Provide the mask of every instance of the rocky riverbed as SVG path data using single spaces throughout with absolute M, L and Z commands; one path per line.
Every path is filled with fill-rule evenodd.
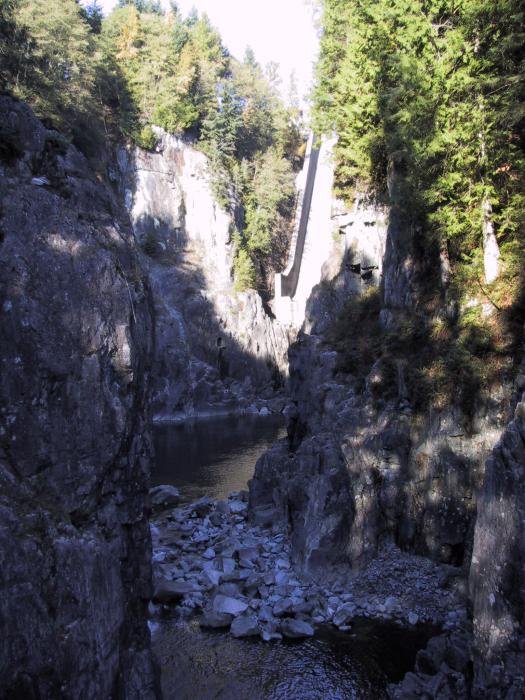
M 276 527 L 263 527 L 249 522 L 247 492 L 232 493 L 227 500 L 202 499 L 190 505 L 175 507 L 177 495 L 173 487 L 157 487 L 153 494 L 153 503 L 156 513 L 152 523 L 154 583 L 152 617 L 160 616 L 169 609 L 186 618 L 197 617 L 202 628 L 228 629 L 234 637 L 258 637 L 267 642 L 290 638 L 313 637 L 317 627 L 329 624 L 344 632 L 351 630 L 353 621 L 364 618 L 381 621 L 390 621 L 401 627 L 432 626 L 452 632 L 463 628 L 466 618 L 460 580 L 454 568 L 441 566 L 421 557 L 405 554 L 393 546 L 386 547 L 365 569 L 356 574 L 340 568 L 330 581 L 306 578 L 294 567 L 286 534 Z

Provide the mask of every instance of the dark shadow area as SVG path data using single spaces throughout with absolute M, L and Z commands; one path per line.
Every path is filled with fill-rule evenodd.
M 389 624 L 376 623 L 356 618 L 350 633 L 343 633 L 328 627 L 319 627 L 314 638 L 303 642 L 286 641 L 275 644 L 263 644 L 254 640 L 233 639 L 231 635 L 219 632 L 207 634 L 190 624 L 173 620 L 165 622 L 153 636 L 153 648 L 163 669 L 163 692 L 166 700 L 190 700 L 195 697 L 228 700 L 232 698 L 249 698 L 253 700 L 327 700 L 345 700 L 350 697 L 359 700 L 387 700 L 387 683 L 399 681 L 413 666 L 417 653 L 438 630 L 431 627 L 418 627 L 408 630 Z

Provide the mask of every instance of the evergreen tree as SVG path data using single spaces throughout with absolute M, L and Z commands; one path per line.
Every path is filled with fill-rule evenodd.
M 391 2 L 323 0 L 323 31 L 315 94 L 315 121 L 317 130 L 337 132 L 337 184 L 339 193 L 351 200 L 355 188 L 371 188 L 385 197 L 390 174 L 395 172 L 397 186 L 388 196 L 421 227 L 448 245 L 452 260 L 477 259 L 490 234 L 504 246 L 510 237 L 521 240 L 523 228 L 523 111 L 524 5 L 516 0 L 465 0 L 459 4 L 450 0 L 395 0 Z
M 121 8 L 132 6 L 140 13 L 151 13 L 161 15 L 163 14 L 162 5 L 160 0 L 119 0 L 118 5 Z
M 102 28 L 103 12 L 98 0 L 92 0 L 89 4 L 82 8 L 81 11 L 92 30 L 96 34 L 100 34 Z

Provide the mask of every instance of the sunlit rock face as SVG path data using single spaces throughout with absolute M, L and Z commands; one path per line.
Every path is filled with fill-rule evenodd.
M 231 235 L 234 228 L 232 217 L 217 202 L 213 193 L 207 158 L 189 143 L 156 129 L 158 143 L 153 153 L 138 149 L 120 149 L 118 157 L 122 195 L 128 209 L 137 237 L 144 249 L 155 308 L 156 344 L 153 389 L 153 409 L 156 416 L 242 410 L 255 406 L 257 396 L 270 397 L 287 371 L 288 331 L 268 315 L 258 294 L 253 291 L 238 293 L 233 291 L 232 272 L 233 249 Z
M 144 244 L 158 245 L 159 250 L 182 255 L 188 248 L 197 248 L 202 258 L 201 271 L 210 287 L 210 281 L 216 289 L 231 289 L 231 266 L 233 250 L 229 244 L 233 226 L 232 217 L 216 202 L 210 183 L 210 174 L 206 156 L 187 142 L 165 132 L 159 128 L 155 128 L 158 139 L 155 151 L 146 151 L 139 148 L 121 149 L 118 154 L 119 167 L 124 176 L 124 198 L 139 241 Z
M 23 103 L 0 96 L 0 406 L 0 635 L 0 696 L 8 698 L 155 698 L 145 609 L 150 592 L 150 537 L 145 512 L 150 453 L 146 423 L 152 329 L 148 292 L 137 259 L 129 220 L 90 170 L 84 158 L 57 133 L 47 131 Z
M 525 693 L 525 426 L 525 364 L 517 380 L 520 395 L 513 418 L 487 461 L 484 481 L 479 500 L 471 568 L 469 581 L 473 606 L 475 665 L 475 694 L 481 697 L 497 698 L 502 697 L 523 697 Z

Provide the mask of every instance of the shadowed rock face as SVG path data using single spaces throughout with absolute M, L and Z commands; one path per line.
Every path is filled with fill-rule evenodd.
M 91 172 L 84 158 L 55 132 L 47 131 L 24 104 L 0 96 L 0 550 L 0 637 L 0 696 L 12 698 L 155 698 L 145 606 L 150 595 L 150 537 L 145 514 L 150 451 L 146 425 L 148 376 L 147 358 L 153 346 L 148 292 L 136 261 L 131 229 L 109 192 Z
M 483 487 L 479 498 L 472 561 L 469 581 L 473 606 L 474 628 L 474 667 L 475 677 L 474 690 L 482 697 L 496 698 L 503 697 L 522 697 L 525 692 L 525 392 L 515 408 L 514 419 L 510 422 L 487 462 Z M 518 377 L 518 386 L 525 387 L 525 375 L 523 371 Z M 482 689 L 486 689 L 486 695 L 480 695 Z

